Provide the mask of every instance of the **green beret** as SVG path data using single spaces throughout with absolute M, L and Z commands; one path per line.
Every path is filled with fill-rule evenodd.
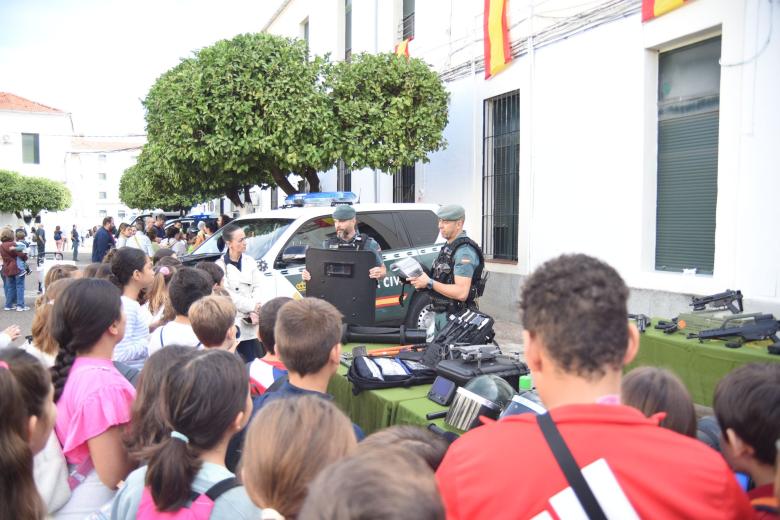
M 348 205 L 338 205 L 334 211 L 332 215 L 334 219 L 339 220 L 349 220 L 355 218 L 356 214 L 355 210 L 352 206 Z
M 462 206 L 454 204 L 443 206 L 437 212 L 438 218 L 442 220 L 449 221 L 455 221 L 465 219 L 465 210 Z

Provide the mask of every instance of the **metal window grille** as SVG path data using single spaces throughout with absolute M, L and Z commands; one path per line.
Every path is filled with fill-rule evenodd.
M 344 36 L 345 48 L 345 55 L 344 57 L 345 61 L 350 61 L 351 56 L 352 42 L 352 0 L 345 0 L 345 32 Z
M 346 165 L 342 159 L 337 162 L 337 191 L 351 191 L 351 171 Z
M 415 202 L 415 168 L 414 164 L 409 166 L 403 166 L 400 171 L 393 175 L 393 202 L 398 203 Z
M 513 91 L 484 101 L 483 117 L 483 173 L 482 180 L 483 206 L 483 251 L 486 258 L 495 259 L 518 260 L 519 172 L 519 91 Z

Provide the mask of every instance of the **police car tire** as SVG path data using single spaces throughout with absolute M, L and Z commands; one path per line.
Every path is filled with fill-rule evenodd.
M 426 292 L 420 292 L 415 294 L 406 315 L 405 326 L 408 328 L 419 328 L 423 327 L 421 322 L 423 316 L 427 313 L 433 313 L 431 306 L 431 302 L 430 295 Z

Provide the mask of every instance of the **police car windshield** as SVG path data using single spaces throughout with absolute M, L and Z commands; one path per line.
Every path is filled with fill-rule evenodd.
M 247 249 L 246 254 L 257 260 L 263 257 L 294 220 L 290 219 L 259 219 L 239 221 L 231 223 L 239 226 L 243 229 L 246 236 Z M 222 229 L 220 229 L 191 253 L 195 255 L 221 253 L 226 248 L 222 236 Z

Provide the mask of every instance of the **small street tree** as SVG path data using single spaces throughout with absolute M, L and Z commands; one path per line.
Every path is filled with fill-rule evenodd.
M 183 61 L 158 79 L 144 101 L 149 145 L 158 151 L 162 159 L 169 167 L 167 176 L 176 188 L 194 184 L 201 193 L 223 192 L 236 204 L 241 205 L 239 194 L 242 187 L 247 195 L 250 185 L 277 185 L 289 194 L 296 191 L 287 178 L 292 173 L 303 175 L 315 190 L 320 189 L 317 171 L 331 168 L 337 159 L 335 127 L 324 86 L 320 82 L 320 72 L 325 61 L 320 58 L 308 61 L 306 43 L 267 34 L 244 34 L 200 50 L 194 57 Z
M 329 73 L 327 80 L 333 112 L 337 123 L 341 157 L 350 169 L 373 168 L 393 173 L 402 167 L 419 161 L 428 162 L 428 154 L 447 147 L 442 133 L 447 124 L 449 95 L 438 75 L 420 59 L 400 57 L 390 53 L 380 54 L 360 54 L 352 57 L 352 61 L 335 64 Z
M 69 208 L 72 203 L 71 193 L 64 184 L 49 179 L 23 176 L 16 172 L 5 170 L 0 170 L 0 212 L 14 213 L 18 218 L 22 218 L 22 212 L 28 212 L 34 217 L 44 210 L 51 211 L 61 211 Z

